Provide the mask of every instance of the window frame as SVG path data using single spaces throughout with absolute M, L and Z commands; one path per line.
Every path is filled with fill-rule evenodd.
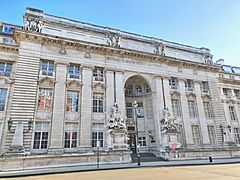
M 93 70 L 93 77 L 94 81 L 102 81 L 103 83 L 104 79 L 104 68 L 100 67 L 95 67 Z
M 80 79 L 81 73 L 81 69 L 79 64 L 73 64 L 71 63 L 68 67 L 68 77 L 72 79 Z
M 8 95 L 8 89 L 6 88 L 0 88 L 0 111 L 5 111 L 6 109 L 6 102 Z M 4 94 L 1 93 L 4 91 Z
M 173 99 L 172 97 L 171 101 L 172 109 L 173 116 L 177 117 L 181 117 L 182 115 L 181 108 L 181 104 L 179 99 Z M 175 103 L 173 102 L 177 102 L 177 104 Z
M 191 118 L 198 118 L 198 113 L 196 101 L 190 100 L 188 100 L 188 104 L 189 116 Z
M 11 77 L 12 73 L 13 63 L 7 62 L 0 62 L 0 67 L 2 66 L 2 68 L 0 68 L 0 75 L 0 76 Z
M 48 148 L 49 138 L 49 123 L 45 122 L 37 122 L 36 121 L 35 126 L 33 141 L 33 150 L 46 150 Z M 41 124 L 40 129 L 41 130 L 36 130 L 37 128 L 37 124 Z M 43 128 L 44 130 L 44 125 L 46 125 L 45 128 L 47 127 L 47 131 L 45 130 L 44 132 Z M 43 139 L 43 138 L 43 135 L 47 135 L 45 136 L 44 137 L 48 137 L 45 139 Z M 39 139 L 36 139 L 36 136 L 39 136 Z M 42 143 L 45 142 L 44 144 Z M 35 144 L 36 143 L 38 144 Z
M 77 148 L 78 136 L 78 123 L 67 123 L 65 124 L 64 133 L 64 148 L 66 149 L 70 149 Z
M 238 119 L 236 111 L 235 106 L 231 105 L 229 105 L 229 106 L 228 110 L 229 108 L 230 120 L 233 121 L 237 121 Z
M 53 96 L 53 91 L 52 89 L 44 88 L 39 88 L 38 97 L 37 111 L 43 111 L 48 112 L 52 110 Z M 41 94 L 41 91 L 45 91 L 44 94 L 44 95 L 48 94 L 52 94 L 49 96 L 43 96 L 43 102 L 40 102 L 41 98 L 40 100 L 41 96 L 40 98 Z M 45 104 L 49 103 L 45 101 L 49 100 L 46 98 L 49 98 L 50 96 L 50 100 L 49 107 L 50 108 L 46 109 L 47 105 Z M 39 109 L 40 105 L 40 103 L 43 103 L 43 109 Z
M 92 108 L 92 112 L 95 113 L 104 113 L 104 94 L 100 93 L 93 93 L 93 101 L 92 101 L 93 103 Z
M 77 91 L 67 90 L 66 97 L 66 111 L 69 112 L 79 112 L 80 101 L 79 97 L 80 99 L 79 91 Z M 71 110 L 69 110 L 70 108 L 68 107 L 71 107 Z M 74 102 L 75 100 L 75 104 Z
M 194 145 L 198 145 L 196 146 L 201 145 L 201 143 L 200 130 L 199 125 L 193 125 L 191 126 L 192 132 L 192 136 Z
M 42 76 L 54 76 L 55 70 L 55 68 L 54 61 L 48 60 L 41 60 L 41 65 L 40 69 L 41 67 L 40 71 Z
M 211 145 L 217 144 L 216 143 L 216 136 L 215 129 L 213 125 L 209 125 L 207 126 L 209 141 Z
M 214 118 L 212 106 L 210 102 L 203 102 L 203 104 L 205 116 L 206 119 L 213 119 Z

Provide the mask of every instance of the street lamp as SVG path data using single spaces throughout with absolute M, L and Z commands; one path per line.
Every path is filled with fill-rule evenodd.
M 97 140 L 97 168 L 99 168 L 99 152 L 100 142 L 101 141 Z
M 133 106 L 134 106 L 135 119 L 136 129 L 136 138 L 137 152 L 137 163 L 139 167 L 141 165 L 140 156 L 140 148 L 138 134 L 138 126 L 137 115 L 137 111 L 138 105 L 136 101 L 135 101 Z
M 11 117 L 8 121 L 8 131 L 12 133 L 16 132 L 11 129 L 13 124 L 13 121 Z M 33 119 L 29 119 L 28 122 L 28 129 L 24 131 L 24 133 L 28 133 L 31 129 L 33 125 Z

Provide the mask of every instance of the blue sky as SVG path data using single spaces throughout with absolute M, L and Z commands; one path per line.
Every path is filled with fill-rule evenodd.
M 164 0 L 123 0 L 119 1 L 109 0 L 37 0 L 2 0 L 1 4 L 0 21 L 8 22 L 21 25 L 23 24 L 22 15 L 24 14 L 26 7 L 32 7 L 41 9 L 46 13 L 95 24 L 112 27 L 131 32 L 160 38 L 166 40 L 198 47 L 205 47 L 209 48 L 214 56 L 212 60 L 217 60 L 221 58 L 225 59 L 225 64 L 240 66 L 240 0 Z

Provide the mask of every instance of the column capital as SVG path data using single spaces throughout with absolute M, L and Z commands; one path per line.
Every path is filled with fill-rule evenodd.
M 158 74 L 152 74 L 153 78 L 157 79 L 158 78 L 162 78 L 162 75 Z
M 122 75 L 125 71 L 122 69 L 117 69 L 116 67 L 115 72 L 118 73 L 122 73 Z
M 115 70 L 115 68 L 111 67 L 107 67 L 103 70 L 105 70 L 105 72 L 114 72 Z
M 94 66 L 92 65 L 86 64 L 82 64 L 81 67 L 83 69 L 89 69 L 93 70 L 94 68 Z
M 68 62 L 60 61 L 56 61 L 55 64 L 58 65 L 64 65 L 69 66 L 69 63 Z
M 178 78 L 179 81 L 186 82 L 186 79 L 184 78 Z

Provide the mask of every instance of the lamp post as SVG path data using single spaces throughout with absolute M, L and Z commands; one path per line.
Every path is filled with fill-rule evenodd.
M 99 152 L 100 142 L 101 141 L 97 140 L 97 168 L 99 168 Z
M 134 109 L 136 126 L 136 138 L 137 152 L 137 163 L 139 167 L 141 165 L 140 156 L 140 148 L 138 134 L 138 126 L 137 115 L 137 111 L 138 105 L 136 101 L 134 103 Z

